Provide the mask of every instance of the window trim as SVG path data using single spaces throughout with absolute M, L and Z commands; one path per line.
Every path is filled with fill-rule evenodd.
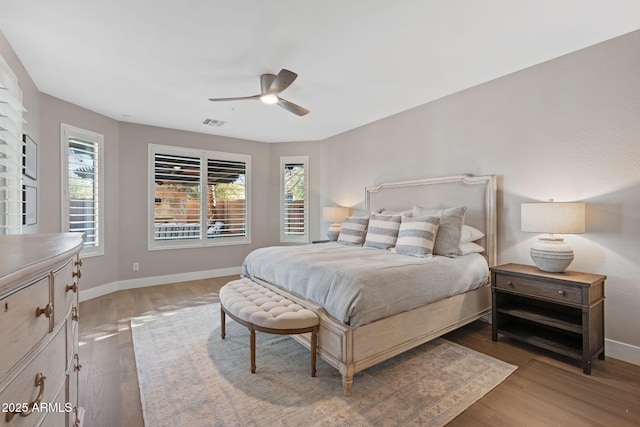
M 251 156 L 246 154 L 240 154 L 157 144 L 148 144 L 147 214 L 147 247 L 149 251 L 237 245 L 251 244 Z M 245 236 L 220 237 L 212 239 L 206 237 L 206 232 L 198 239 L 155 241 L 155 154 L 173 154 L 183 156 L 199 157 L 201 161 L 200 183 L 207 182 L 207 159 L 219 160 L 240 161 L 245 163 L 246 170 L 245 175 L 245 200 L 246 216 L 245 220 L 246 232 Z M 206 202 L 201 198 L 206 197 L 206 191 L 201 191 L 200 216 L 201 230 L 207 230 Z
M 90 247 L 84 247 L 80 253 L 82 258 L 105 255 L 106 240 L 105 225 L 105 197 L 106 193 L 105 189 L 104 170 L 104 136 L 98 133 L 63 123 L 62 122 L 60 127 L 61 149 L 61 184 L 62 192 L 61 215 L 61 229 L 65 232 L 69 232 L 69 198 L 68 161 L 69 139 L 71 137 L 88 141 L 96 144 L 97 164 L 98 169 L 97 178 L 98 210 L 97 208 L 98 222 L 97 232 L 98 234 L 98 244 Z
M 309 193 L 308 189 L 309 183 L 309 160 L 308 156 L 284 156 L 280 158 L 280 203 L 279 207 L 280 215 L 280 243 L 297 243 L 304 244 L 309 243 L 310 239 L 309 232 Z M 285 213 L 284 168 L 286 164 L 303 164 L 304 166 L 304 235 L 289 235 L 285 234 Z

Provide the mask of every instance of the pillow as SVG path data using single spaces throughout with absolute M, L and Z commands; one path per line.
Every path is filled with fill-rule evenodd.
M 372 213 L 369 220 L 364 246 L 382 249 L 388 249 L 395 246 L 401 222 L 402 215 L 387 215 Z
M 381 208 L 380 213 L 387 215 L 397 215 L 412 216 L 412 209 L 407 210 L 395 211 L 390 210 L 386 209 L 382 209 Z
M 449 257 L 454 257 L 458 254 L 458 250 L 461 239 L 461 232 L 464 221 L 466 206 L 444 209 L 424 209 L 417 206 L 413 208 L 413 216 L 436 216 L 440 218 L 439 226 L 433 250 L 434 255 L 441 255 Z
M 467 225 L 463 225 L 461 232 L 461 236 L 460 243 L 461 245 L 465 243 L 472 242 L 480 239 L 486 235 L 483 232 L 473 227 Z
M 357 217 L 349 216 L 343 221 L 337 242 L 338 243 L 349 245 L 362 245 L 364 241 L 367 227 L 369 221 L 369 217 Z
M 369 217 L 370 214 L 374 213 L 378 213 L 382 210 L 374 211 L 369 211 L 361 209 L 354 209 L 350 216 L 357 217 Z
M 461 243 L 459 247 L 458 255 L 463 255 L 461 256 L 467 255 L 473 253 L 480 253 L 484 252 L 484 248 L 480 245 L 474 242 L 467 242 L 465 243 Z
M 434 244 L 440 222 L 440 218 L 435 216 L 413 217 L 403 216 L 401 220 L 397 241 L 395 247 L 390 251 L 400 254 L 405 254 L 420 257 L 432 257 Z

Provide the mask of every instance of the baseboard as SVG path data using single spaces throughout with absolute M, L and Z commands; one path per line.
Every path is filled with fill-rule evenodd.
M 613 358 L 637 365 L 640 365 L 640 347 L 624 343 L 609 339 L 605 339 L 605 356 L 609 356 Z
M 80 302 L 92 299 L 118 291 L 173 283 L 234 275 L 239 275 L 241 272 L 241 267 L 231 267 L 227 268 L 183 273 L 161 276 L 157 276 L 133 279 L 113 282 L 88 289 L 79 291 L 79 298 Z

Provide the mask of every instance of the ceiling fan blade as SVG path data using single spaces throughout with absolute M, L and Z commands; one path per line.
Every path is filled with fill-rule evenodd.
M 246 100 L 249 99 L 259 99 L 261 95 L 254 95 L 252 96 L 241 97 L 221 98 L 209 98 L 209 101 L 215 102 L 228 101 Z
M 296 78 L 297 78 L 297 74 L 291 71 L 284 69 L 282 69 L 271 83 L 267 91 L 272 94 L 277 94 L 281 92 L 291 85 Z
M 309 113 L 309 110 L 306 109 L 298 105 L 281 98 L 280 97 L 277 104 L 286 110 L 299 116 L 303 116 Z

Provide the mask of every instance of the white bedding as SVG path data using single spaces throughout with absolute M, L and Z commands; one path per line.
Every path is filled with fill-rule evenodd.
M 330 316 L 353 327 L 359 326 L 457 294 L 475 289 L 487 283 L 489 271 L 485 258 L 479 254 L 471 254 L 454 258 L 435 256 L 431 258 L 419 258 L 374 248 L 343 245 L 332 242 L 300 246 L 279 246 L 257 249 L 247 256 L 243 265 L 243 275 L 263 280 L 323 307 Z

